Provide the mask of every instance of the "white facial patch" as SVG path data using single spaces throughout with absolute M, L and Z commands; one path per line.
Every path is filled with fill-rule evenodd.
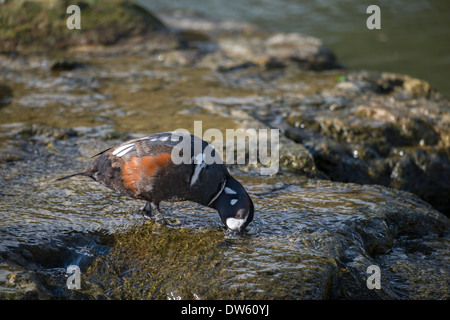
M 167 137 L 163 137 L 158 140 L 165 141 L 166 141 L 170 138 L 166 136 Z
M 112 155 L 114 155 L 118 157 L 121 157 L 130 151 L 134 149 L 134 144 L 126 144 L 128 145 L 121 146 L 118 148 L 113 152 L 112 151 Z
M 228 187 L 225 188 L 225 193 L 228 194 L 237 194 L 237 192 L 232 189 Z
M 230 202 L 231 205 L 235 205 L 238 201 L 237 199 L 232 199 Z
M 245 224 L 246 220 L 246 219 L 226 218 L 226 224 L 229 229 L 234 230 L 238 230 Z

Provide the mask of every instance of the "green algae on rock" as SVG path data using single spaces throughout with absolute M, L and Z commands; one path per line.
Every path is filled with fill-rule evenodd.
M 94 262 L 86 273 L 87 280 L 97 285 L 93 290 L 95 294 L 110 298 L 129 299 L 168 299 L 174 296 L 182 296 L 187 299 L 195 299 L 199 279 L 210 279 L 201 290 L 220 290 L 212 284 L 219 280 L 215 278 L 221 273 L 219 266 L 223 257 L 218 254 L 221 246 L 226 245 L 221 230 L 208 230 L 201 232 L 185 229 L 162 228 L 153 224 L 146 224 L 117 236 L 115 240 L 116 244 L 111 251 L 109 255 Z

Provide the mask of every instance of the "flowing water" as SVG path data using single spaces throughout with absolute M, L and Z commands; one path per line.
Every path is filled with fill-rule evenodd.
M 447 78 L 450 71 L 450 3 L 445 0 L 422 0 L 405 3 L 401 1 L 372 1 L 365 3 L 355 0 L 338 1 L 260 0 L 245 1 L 233 0 L 213 0 L 209 1 L 193 0 L 156 1 L 138 0 L 152 10 L 177 9 L 191 9 L 213 17 L 253 23 L 265 29 L 277 32 L 299 32 L 319 38 L 337 54 L 338 60 L 350 69 L 363 69 L 377 71 L 386 71 L 406 74 L 426 80 L 434 87 L 446 95 L 450 95 L 450 83 Z M 369 16 L 366 12 L 368 5 L 378 5 L 381 10 L 381 30 L 369 30 L 365 24 Z
M 413 196 L 380 187 L 333 183 L 328 181 L 313 180 L 286 173 L 269 178 L 233 169 L 233 173 L 245 185 L 255 202 L 256 218 L 244 235 L 236 236 L 225 232 L 216 211 L 190 203 L 164 204 L 163 210 L 170 221 L 178 220 L 182 223 L 180 228 L 161 228 L 136 213 L 143 203 L 119 195 L 83 177 L 56 183 L 55 178 L 86 168 L 93 155 L 128 138 L 147 133 L 184 128 L 192 131 L 193 120 L 204 120 L 204 128 L 235 128 L 240 123 L 234 115 L 221 116 L 197 109 L 195 101 L 230 97 L 257 106 L 260 101 L 254 97 L 255 89 L 224 84 L 223 76 L 208 69 L 170 68 L 151 55 L 79 54 L 72 57 L 85 66 L 69 71 L 54 72 L 49 69 L 50 59 L 46 57 L 2 58 L 2 81 L 12 88 L 15 97 L 0 109 L 0 145 L 2 152 L 0 188 L 0 283 L 4 298 L 22 297 L 11 283 L 32 277 L 34 288 L 40 283 L 43 288 L 30 297 L 47 298 L 219 299 L 258 298 L 294 299 L 305 298 L 417 297 L 407 285 L 386 286 L 382 294 L 354 289 L 365 285 L 367 265 L 385 263 L 386 273 L 394 280 L 405 276 L 418 260 L 422 266 L 420 279 L 431 282 L 431 292 L 420 293 L 418 297 L 441 297 L 445 292 L 442 279 L 448 276 L 447 255 L 437 255 L 432 265 L 426 262 L 428 256 L 440 248 L 445 251 L 445 240 L 439 237 L 447 222 L 441 215 Z M 417 244 L 410 242 L 410 253 L 395 245 L 400 239 L 408 239 L 411 233 L 420 232 L 423 220 L 435 227 Z M 67 289 L 66 267 L 74 264 L 80 266 L 83 286 L 79 291 Z M 337 80 L 338 72 L 315 75 L 322 87 Z M 258 87 L 259 92 L 272 92 L 272 85 Z M 395 222 L 403 212 L 409 212 L 405 221 Z M 393 271 L 387 261 L 396 260 L 397 269 Z M 300 73 L 297 81 L 302 82 L 305 75 Z

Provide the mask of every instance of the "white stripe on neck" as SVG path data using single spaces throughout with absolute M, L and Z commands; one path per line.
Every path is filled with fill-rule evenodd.
M 225 188 L 226 183 L 226 179 L 225 178 L 222 184 L 221 188 L 218 193 L 214 196 L 208 204 L 209 207 L 221 194 Z

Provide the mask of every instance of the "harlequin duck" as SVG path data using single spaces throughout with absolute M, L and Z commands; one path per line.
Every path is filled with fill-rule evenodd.
M 146 216 L 155 218 L 159 223 L 167 224 L 159 209 L 159 202 L 164 201 L 192 201 L 216 209 L 222 221 L 228 229 L 240 232 L 252 221 L 254 213 L 253 202 L 241 184 L 231 176 L 212 146 L 198 137 L 187 133 L 174 131 L 153 134 L 140 138 L 131 140 L 103 151 L 95 156 L 96 160 L 84 171 L 57 179 L 59 181 L 78 175 L 87 176 L 109 188 L 131 197 L 148 201 L 142 210 Z

